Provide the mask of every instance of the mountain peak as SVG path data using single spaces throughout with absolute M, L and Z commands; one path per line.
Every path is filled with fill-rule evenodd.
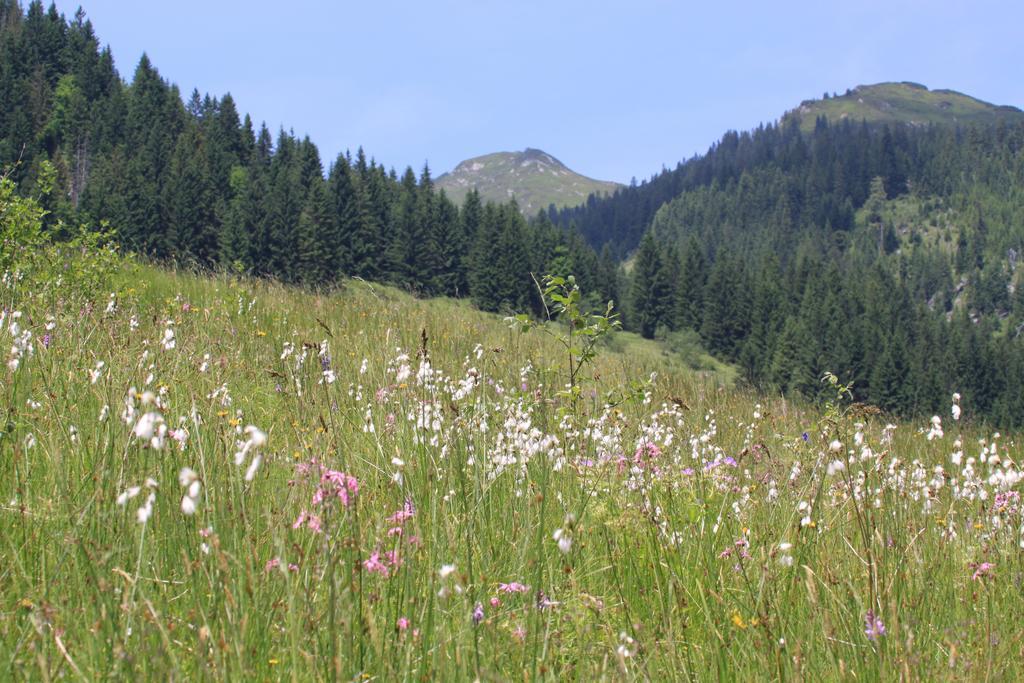
M 514 196 L 524 214 L 532 214 L 553 204 L 558 207 L 574 206 L 585 202 L 591 193 L 611 194 L 620 186 L 616 183 L 591 179 L 573 171 L 555 157 L 540 149 L 529 147 L 520 152 L 499 152 L 476 157 L 460 162 L 453 171 L 437 177 L 436 186 L 444 190 L 454 201 L 461 202 L 471 189 L 476 189 L 484 201 L 506 202 Z
M 842 94 L 826 95 L 821 99 L 807 100 L 784 115 L 783 120 L 796 118 L 804 130 L 812 130 L 818 117 L 823 116 L 833 122 L 844 120 L 873 123 L 906 123 L 911 125 L 993 123 L 1003 120 L 1024 120 L 1024 112 L 1013 106 L 992 104 L 949 89 L 931 89 L 919 83 L 905 81 L 901 82 L 887 82 L 869 85 L 858 85 Z

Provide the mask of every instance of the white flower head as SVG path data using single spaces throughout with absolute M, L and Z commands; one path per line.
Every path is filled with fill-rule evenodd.
M 151 516 L 155 499 L 155 494 L 151 491 L 143 506 L 139 507 L 137 511 L 137 521 L 141 524 L 145 524 Z
M 563 554 L 567 554 L 571 551 L 572 545 L 572 538 L 566 530 L 559 528 L 553 533 L 553 540 L 556 541 L 559 551 Z
M 147 412 L 140 417 L 133 428 L 133 433 L 136 438 L 141 441 L 150 443 L 155 446 L 158 444 L 153 441 L 158 439 L 162 436 L 161 429 L 165 434 L 166 428 L 163 416 L 156 412 Z
M 262 456 L 258 454 L 252 459 L 243 479 L 247 482 L 252 482 L 261 463 Z
M 127 489 L 118 496 L 116 500 L 117 505 L 123 506 L 131 499 L 138 495 L 141 491 L 141 487 L 135 486 Z
M 168 351 L 174 349 L 176 345 L 175 333 L 172 327 L 167 327 L 164 331 L 164 333 L 160 343 L 163 349 Z
M 249 437 L 249 443 L 251 443 L 253 448 L 259 448 L 265 445 L 267 441 L 267 434 L 254 425 L 248 425 L 244 431 Z
M 188 467 L 183 467 L 179 473 L 179 482 L 182 487 L 187 487 L 197 480 L 198 476 L 195 471 Z

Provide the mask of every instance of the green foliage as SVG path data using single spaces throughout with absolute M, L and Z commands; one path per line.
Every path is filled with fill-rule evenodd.
M 548 324 L 543 326 L 544 331 L 558 342 L 564 349 L 567 355 L 565 396 L 575 405 L 582 393 L 581 372 L 595 361 L 600 343 L 621 327 L 613 302 L 608 300 L 603 313 L 587 313 L 581 307 L 582 300 L 580 289 L 573 274 L 566 277 L 546 275 L 541 290 L 548 323 L 556 320 L 564 324 L 566 331 L 562 333 Z M 533 326 L 528 314 L 519 314 L 510 320 L 523 332 L 527 331 Z
M 114 273 L 123 266 L 114 240 L 115 233 L 103 225 L 97 231 L 83 225 L 70 229 L 59 222 L 50 231 L 43 228 L 47 213 L 40 202 L 49 194 L 56 171 L 51 165 L 44 161 L 36 186 L 39 195 L 25 198 L 17 193 L 17 187 L 7 173 L 0 179 L 0 273 L 8 284 L 6 305 L 10 306 L 20 301 L 34 300 L 50 302 L 59 297 L 86 301 L 99 298 L 107 288 Z M 56 234 L 62 236 L 59 241 L 53 238 Z
M 691 328 L 683 328 L 674 331 L 662 326 L 656 333 L 655 338 L 662 343 L 665 350 L 670 355 L 678 358 L 688 368 L 698 371 L 713 371 L 720 368 L 721 363 L 708 354 L 702 343 L 699 334 Z
M 0 180 L 0 238 L 2 246 L 0 250 L 0 270 L 6 273 L 16 268 L 25 266 L 37 253 L 46 242 L 46 236 L 43 231 L 42 222 L 46 213 L 36 200 L 29 198 L 22 198 L 17 195 L 15 183 L 5 174 Z

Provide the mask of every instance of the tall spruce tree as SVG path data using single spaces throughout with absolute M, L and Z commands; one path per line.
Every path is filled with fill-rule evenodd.
M 236 166 L 231 170 L 229 180 L 231 195 L 221 228 L 219 243 L 219 261 L 223 266 L 242 271 L 248 271 L 252 265 L 251 254 L 254 222 L 250 202 L 250 174 L 244 166 Z
M 704 288 L 707 275 L 707 268 L 705 258 L 700 246 L 695 237 L 691 236 L 687 243 L 682 256 L 682 263 L 676 297 L 675 323 L 678 328 L 688 328 L 699 331 L 703 318 L 704 296 Z
M 672 288 L 669 278 L 669 270 L 661 258 L 660 249 L 651 233 L 647 233 L 641 242 L 633 268 L 632 303 L 632 315 L 642 336 L 649 339 L 653 338 L 658 327 L 667 323 L 674 308 L 674 302 L 671 298 Z

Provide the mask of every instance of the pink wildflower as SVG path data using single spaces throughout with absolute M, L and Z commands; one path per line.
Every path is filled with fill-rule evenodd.
M 650 442 L 646 442 L 637 448 L 634 454 L 634 462 L 640 463 L 644 460 L 653 460 L 661 456 L 662 452 L 660 448 L 655 444 Z
M 993 507 L 994 511 L 998 513 L 1005 513 L 1011 515 L 1018 512 L 1020 500 L 1020 494 L 1016 491 L 999 492 L 994 498 Z
M 369 558 L 363 562 L 363 568 L 372 573 L 377 573 L 384 577 L 389 576 L 390 571 L 387 565 L 383 562 L 381 560 L 380 554 L 376 551 L 374 551 Z
M 322 528 L 322 523 L 320 517 L 309 513 L 304 509 L 292 526 L 293 529 L 298 529 L 304 525 L 315 532 L 320 532 Z
M 348 507 L 351 501 L 358 492 L 358 481 L 352 476 L 342 472 L 325 468 L 321 474 L 320 487 L 313 496 L 312 505 L 321 505 L 325 499 L 338 498 L 344 507 Z
M 994 563 L 984 562 L 976 565 L 973 562 L 971 566 L 975 568 L 975 571 L 972 577 L 972 580 L 977 581 L 983 578 L 993 576 Z
M 505 593 L 526 593 L 530 588 L 518 582 L 512 582 L 510 583 L 500 583 L 498 590 Z
M 389 551 L 385 551 L 384 556 L 385 560 L 389 565 L 392 569 L 396 569 L 401 566 L 402 562 L 397 550 L 393 550 Z
M 402 509 L 396 512 L 386 519 L 391 523 L 400 525 L 415 515 L 415 509 L 411 500 L 406 499 Z

